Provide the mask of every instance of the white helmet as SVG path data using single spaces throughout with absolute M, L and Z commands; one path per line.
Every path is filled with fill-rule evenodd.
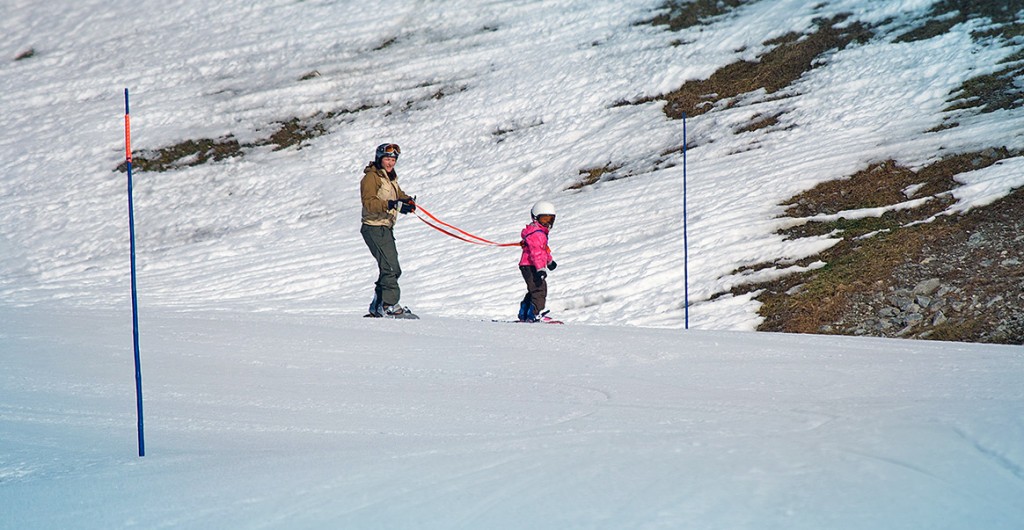
M 547 201 L 542 200 L 534 204 L 531 210 L 531 215 L 534 220 L 541 215 L 556 215 L 555 208 L 553 204 Z

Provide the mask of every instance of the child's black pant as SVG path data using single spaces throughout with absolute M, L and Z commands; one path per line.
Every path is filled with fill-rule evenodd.
M 519 267 L 527 286 L 527 292 L 523 300 L 524 303 L 532 303 L 535 315 L 537 315 L 546 307 L 547 285 L 545 277 L 533 266 L 521 266 Z

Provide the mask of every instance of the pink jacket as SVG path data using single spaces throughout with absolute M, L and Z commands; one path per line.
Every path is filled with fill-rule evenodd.
M 552 258 L 548 244 L 548 239 L 549 229 L 535 221 L 525 227 L 521 233 L 523 253 L 519 265 L 522 266 L 534 266 L 537 270 L 545 269 Z

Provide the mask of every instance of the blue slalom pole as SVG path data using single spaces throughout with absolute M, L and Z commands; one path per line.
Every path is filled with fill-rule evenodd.
M 689 308 L 688 285 L 688 241 L 687 218 L 687 146 L 686 115 L 684 112 L 682 116 L 683 122 L 683 214 L 684 248 L 684 297 L 685 329 L 689 329 Z
M 145 456 L 142 383 L 140 356 L 136 277 L 136 260 L 133 201 L 132 164 L 130 137 L 129 91 L 125 87 L 125 134 L 127 173 L 127 183 L 129 222 L 131 274 L 131 293 L 133 324 L 134 354 L 137 404 L 138 432 L 138 448 L 140 457 Z

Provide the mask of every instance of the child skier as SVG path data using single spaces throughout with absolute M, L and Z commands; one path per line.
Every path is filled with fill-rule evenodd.
M 527 292 L 521 303 L 518 317 L 521 322 L 548 322 L 552 321 L 545 309 L 547 292 L 546 276 L 548 270 L 554 270 L 558 264 L 553 260 L 548 245 L 548 234 L 554 223 L 556 215 L 554 205 L 546 201 L 538 201 L 531 210 L 532 222 L 525 227 L 521 234 L 522 240 L 521 245 L 523 250 L 519 268 L 527 286 Z

